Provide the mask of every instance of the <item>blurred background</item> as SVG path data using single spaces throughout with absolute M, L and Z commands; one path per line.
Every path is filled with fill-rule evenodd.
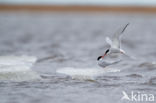
M 2 79 L 3 82 L 0 81 L 0 103 L 74 103 L 104 103 L 102 102 L 111 103 L 129 103 L 121 100 L 123 90 L 130 92 L 133 91 L 139 91 L 139 93 L 151 93 L 156 95 L 156 61 L 155 63 L 156 55 L 156 0 L 0 0 L 0 56 L 17 55 L 25 55 L 37 57 L 38 61 L 34 65 L 32 69 L 42 78 L 41 80 L 31 81 L 24 81 L 21 77 L 25 74 L 26 78 L 30 80 L 32 76 L 22 71 L 23 68 L 18 68 L 23 72 L 18 72 L 10 66 L 10 71 L 15 72 L 14 78 L 17 82 L 7 82 Z M 122 48 L 130 55 L 140 59 L 133 64 L 129 61 L 124 64 L 119 65 L 119 69 L 124 69 L 120 72 L 112 73 L 107 73 L 103 76 L 97 78 L 93 81 L 87 81 L 73 80 L 70 76 L 60 75 L 55 71 L 67 67 L 71 67 L 74 69 L 81 68 L 82 70 L 88 68 L 96 69 L 99 68 L 97 64 L 97 57 L 103 54 L 108 47 L 105 41 L 106 36 L 112 36 L 119 28 L 128 23 L 130 24 L 125 31 L 122 38 Z M 4 68 L 0 68 L 0 76 L 8 80 L 12 80 L 13 76 L 3 72 Z M 24 82 L 18 82 L 19 79 Z M 16 75 L 20 73 L 20 77 Z
M 56 11 L 95 11 L 93 12 L 98 11 L 125 11 L 125 12 L 129 11 L 134 12 L 134 11 L 145 12 L 155 12 L 155 8 L 156 2 L 155 0 L 114 0 L 85 0 L 87 1 L 81 0 L 0 0 L 0 4 L 1 10 L 31 10 L 42 10 L 47 11 L 45 10 Z

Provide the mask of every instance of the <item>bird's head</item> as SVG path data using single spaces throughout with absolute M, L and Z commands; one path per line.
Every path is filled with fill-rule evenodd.
M 104 54 L 103 56 L 99 56 L 97 59 L 99 62 L 99 60 L 104 58 L 108 53 L 108 52 L 111 50 L 107 49 Z

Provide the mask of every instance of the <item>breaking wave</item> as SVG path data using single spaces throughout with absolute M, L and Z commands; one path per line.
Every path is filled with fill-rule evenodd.
M 119 69 L 109 68 L 101 69 L 103 68 L 79 68 L 69 67 L 66 67 L 59 69 L 55 72 L 62 74 L 67 75 L 71 77 L 72 77 L 72 79 L 88 80 L 94 80 L 96 77 L 104 75 L 105 73 L 112 72 L 119 72 L 120 70 Z
M 24 56 L 0 56 L 0 81 L 4 81 L 8 80 L 15 81 L 24 81 L 31 80 L 40 79 L 40 76 L 35 72 L 31 70 L 31 68 L 35 62 L 36 62 L 37 58 L 32 56 L 28 56 L 22 55 Z

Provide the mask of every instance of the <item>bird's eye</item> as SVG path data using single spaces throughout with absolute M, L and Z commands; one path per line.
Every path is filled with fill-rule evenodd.
M 106 55 L 109 51 L 109 50 L 108 48 L 105 53 Z

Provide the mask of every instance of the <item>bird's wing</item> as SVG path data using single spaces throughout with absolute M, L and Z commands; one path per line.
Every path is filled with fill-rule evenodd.
M 111 47 L 113 48 L 120 49 L 120 37 L 121 35 L 125 30 L 129 24 L 130 23 L 127 24 L 123 27 L 119 28 L 115 33 L 112 38 L 112 43 Z
M 112 47 L 112 41 L 109 37 L 105 37 L 107 38 L 105 39 L 108 44 Z

